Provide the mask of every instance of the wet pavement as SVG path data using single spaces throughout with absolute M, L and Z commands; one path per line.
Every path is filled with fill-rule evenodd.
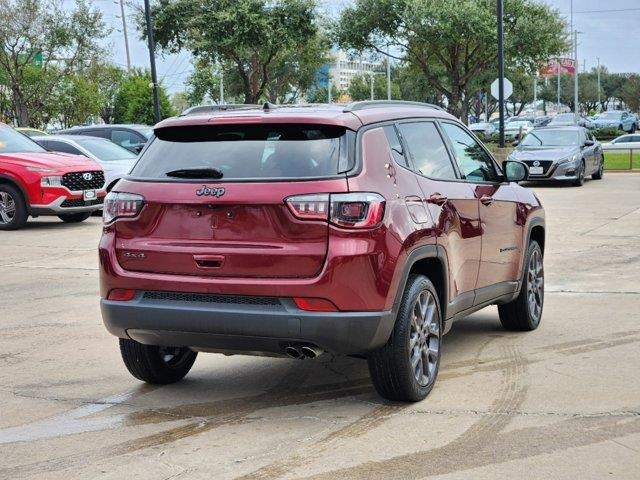
M 437 385 L 426 401 L 410 405 L 383 401 L 372 388 L 364 360 L 323 356 L 313 361 L 201 354 L 184 382 L 162 387 L 143 385 L 128 374 L 120 359 L 117 342 L 102 326 L 98 304 L 96 247 L 101 225 L 96 217 L 76 226 L 49 219 L 30 221 L 24 230 L 0 233 L 0 479 L 134 478 L 155 479 L 274 479 L 278 478 L 351 479 L 466 479 L 525 478 L 640 479 L 640 224 L 640 174 L 606 174 L 603 181 L 590 181 L 580 188 L 533 185 L 547 209 L 546 300 L 541 328 L 531 333 L 508 333 L 500 327 L 495 308 L 488 308 L 456 323 L 444 340 L 442 365 Z

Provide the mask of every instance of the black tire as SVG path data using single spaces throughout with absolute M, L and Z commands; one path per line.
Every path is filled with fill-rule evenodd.
M 436 289 L 428 278 L 422 275 L 410 275 L 402 299 L 392 334 L 386 345 L 368 355 L 368 365 L 373 384 L 380 395 L 389 400 L 414 402 L 422 400 L 431 392 L 436 380 L 441 356 L 442 336 L 442 319 L 440 306 Z
M 15 230 L 24 226 L 28 218 L 28 214 L 26 204 L 21 192 L 14 186 L 7 184 L 0 184 L 0 230 Z
M 197 357 L 197 353 L 185 347 L 164 347 L 153 345 L 145 345 L 133 340 L 119 338 L 121 356 L 125 365 L 131 374 L 138 379 L 151 384 L 167 384 L 174 383 L 182 379 L 190 370 Z
M 577 174 L 577 178 L 573 181 L 573 185 L 578 187 L 583 186 L 585 179 L 585 164 L 584 160 L 582 160 L 578 171 Z
M 604 156 L 602 156 L 597 171 L 593 173 L 591 177 L 592 177 L 593 180 L 600 180 L 603 178 L 604 170 Z
M 536 241 L 532 240 L 527 250 L 523 272 L 521 289 L 517 298 L 510 302 L 498 306 L 499 317 L 504 329 L 518 331 L 528 331 L 535 330 L 540 324 L 544 302 L 544 280 L 543 255 L 540 247 Z
M 79 213 L 61 214 L 57 216 L 66 223 L 79 223 L 84 221 L 90 217 L 93 212 L 81 212 Z
M 629 133 L 633 134 L 637 130 L 637 126 L 634 122 L 634 125 L 633 123 L 631 129 Z

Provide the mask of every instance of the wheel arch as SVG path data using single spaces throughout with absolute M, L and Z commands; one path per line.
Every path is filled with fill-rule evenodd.
M 437 291 L 443 322 L 446 317 L 446 310 L 448 302 L 448 263 L 445 249 L 441 246 L 437 245 L 429 245 L 416 248 L 409 253 L 406 260 L 398 288 L 395 296 L 393 308 L 394 316 L 397 312 L 410 274 L 420 274 L 426 276 L 433 284 Z
M 26 207 L 28 213 L 32 212 L 31 211 L 29 202 L 29 198 L 24 187 L 15 179 L 9 176 L 0 173 L 0 184 L 10 185 L 14 187 L 18 190 L 21 195 Z

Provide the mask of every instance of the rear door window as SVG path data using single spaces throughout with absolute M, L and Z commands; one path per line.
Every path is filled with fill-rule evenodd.
M 343 127 L 315 125 L 252 124 L 254 125 L 214 125 L 179 127 L 169 127 L 155 130 L 156 135 L 144 152 L 131 173 L 131 177 L 174 180 L 174 174 L 166 175 L 177 170 L 188 171 L 219 171 L 223 180 L 333 177 L 351 168 L 353 155 L 349 153 L 353 148 L 355 134 Z
M 79 155 L 83 155 L 82 152 L 73 146 L 64 142 L 55 140 L 49 140 L 48 143 L 48 149 L 52 151 L 72 154 Z

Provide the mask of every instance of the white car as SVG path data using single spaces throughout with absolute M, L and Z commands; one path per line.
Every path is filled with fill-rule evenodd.
M 471 123 L 468 127 L 472 132 L 482 134 L 487 136 L 491 135 L 497 131 L 496 127 L 490 122 L 481 122 L 477 123 Z
M 521 134 L 522 137 L 527 134 L 534 129 L 533 123 L 529 121 L 513 120 L 505 125 L 505 138 L 517 138 Z
M 126 149 L 104 138 L 80 135 L 49 135 L 32 137 L 32 139 L 43 147 L 50 151 L 60 152 L 86 156 L 96 161 L 102 166 L 105 173 L 105 183 L 107 187 L 107 191 L 110 191 L 117 181 L 129 173 L 137 159 L 137 155 Z
M 608 143 L 603 143 L 602 146 L 603 150 L 625 150 L 636 149 L 640 150 L 640 134 L 626 134 L 616 138 Z

